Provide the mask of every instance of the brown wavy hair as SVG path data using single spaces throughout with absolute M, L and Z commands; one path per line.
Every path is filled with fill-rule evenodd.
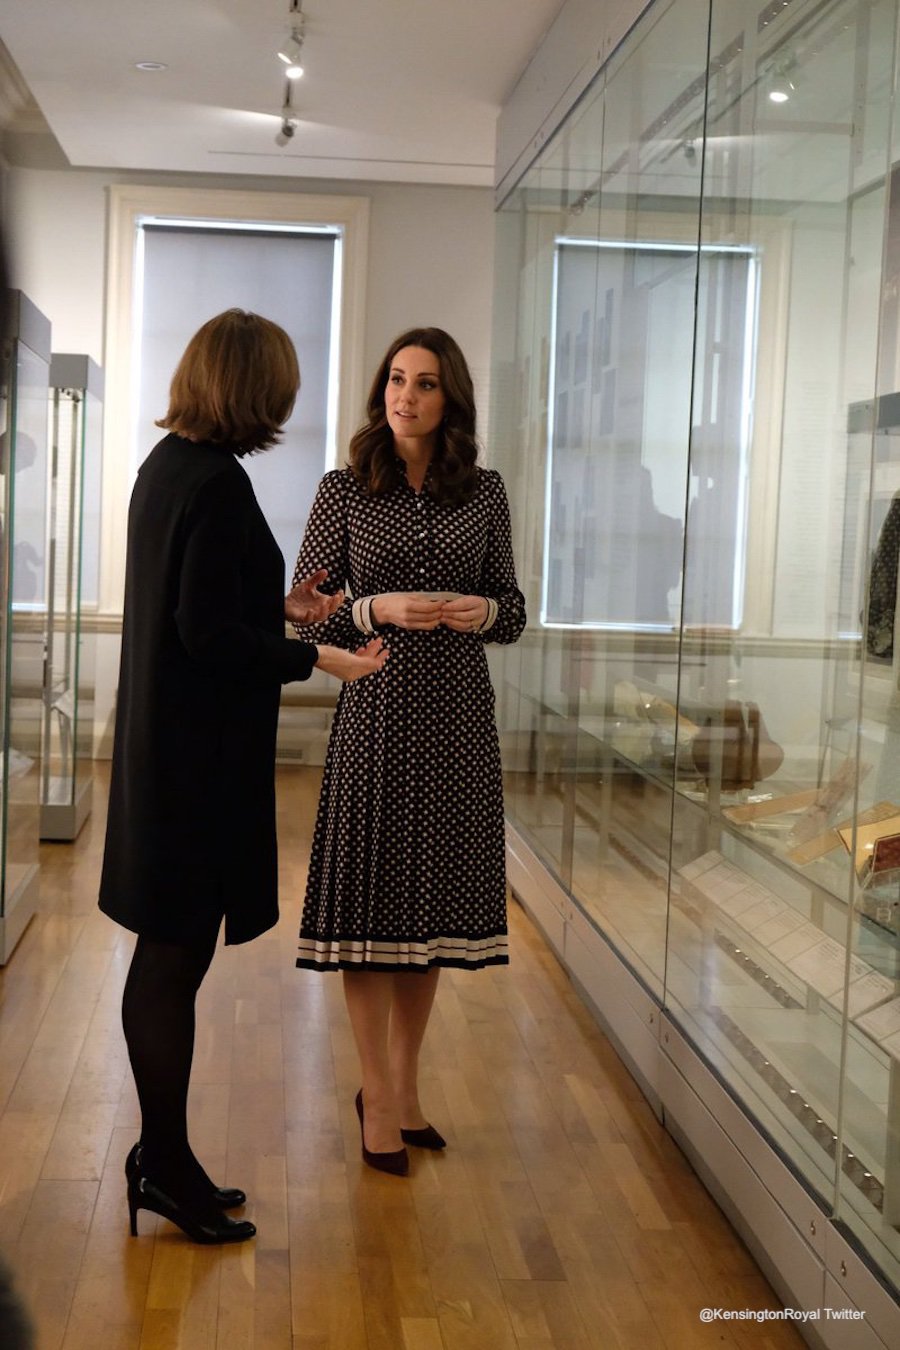
M 275 323 L 256 314 L 234 308 L 207 321 L 190 340 L 172 379 L 168 412 L 155 424 L 189 440 L 221 445 L 239 456 L 266 449 L 279 442 L 281 429 L 291 413 L 301 381 L 295 349 L 287 333 Z
M 408 330 L 394 340 L 383 357 L 373 380 L 367 403 L 367 421 L 353 436 L 349 449 L 349 464 L 356 478 L 373 496 L 389 492 L 403 479 L 394 448 L 394 438 L 387 421 L 384 392 L 396 354 L 406 347 L 420 347 L 434 354 L 439 362 L 441 388 L 445 398 L 445 408 L 427 487 L 439 502 L 453 505 L 467 500 L 474 494 L 477 477 L 476 462 L 478 450 L 475 434 L 476 412 L 471 374 L 461 349 L 451 336 L 439 328 L 425 327 Z

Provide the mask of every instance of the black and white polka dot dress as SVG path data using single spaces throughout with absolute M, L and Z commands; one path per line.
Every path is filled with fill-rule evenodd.
M 431 965 L 471 968 L 508 961 L 501 765 L 485 642 L 515 642 L 525 625 L 524 601 L 515 581 L 506 493 L 498 472 L 479 469 L 477 490 L 470 502 L 454 506 L 438 504 L 426 489 L 417 495 L 405 479 L 383 496 L 370 496 L 348 470 L 330 472 L 320 483 L 298 559 L 295 580 L 327 567 L 331 591 L 343 586 L 351 593 L 342 608 L 325 623 L 298 628 L 305 640 L 355 649 L 369 639 L 355 626 L 352 599 L 399 591 L 453 592 L 490 598 L 491 627 L 480 633 L 408 630 L 389 625 L 378 628 L 391 653 L 383 671 L 341 687 L 324 772 L 300 934 L 298 966 L 320 969 L 427 970 Z

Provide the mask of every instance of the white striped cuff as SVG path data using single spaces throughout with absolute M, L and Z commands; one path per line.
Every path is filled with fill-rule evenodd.
M 365 597 L 353 601 L 351 609 L 353 622 L 357 629 L 368 636 L 372 636 L 376 630 L 371 614 L 372 606 L 375 597 Z
M 487 613 L 484 621 L 477 630 L 479 632 L 485 632 L 492 628 L 499 614 L 499 603 L 494 599 L 490 597 L 484 597 L 487 605 Z

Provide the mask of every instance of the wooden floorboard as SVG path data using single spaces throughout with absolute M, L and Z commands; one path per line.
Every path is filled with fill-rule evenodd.
M 777 1308 L 779 1304 L 744 1247 L 696 1178 L 527 918 L 512 906 L 510 968 L 444 973 L 422 1063 L 425 1109 L 450 1142 L 443 1156 L 415 1151 L 409 1179 L 386 1177 L 362 1166 L 353 1100 L 358 1075 L 338 977 L 296 971 L 292 958 L 318 781 L 316 769 L 279 770 L 282 918 L 278 928 L 248 946 L 219 950 L 201 994 L 191 1113 L 194 1147 L 220 1183 L 245 1186 L 259 1237 L 239 1247 L 197 1248 L 164 1221 L 142 1211 L 138 1239 L 129 1237 L 122 1166 L 140 1119 L 119 1022 L 119 1005 L 133 940 L 95 909 L 103 830 L 104 769 L 98 765 L 97 806 L 76 845 L 42 845 L 40 909 L 0 978 L 0 1243 L 38 1327 L 38 1350 L 686 1350 L 700 1347 L 786 1349 L 803 1344 L 793 1328 L 780 1322 L 740 1329 L 699 1323 L 702 1306 Z

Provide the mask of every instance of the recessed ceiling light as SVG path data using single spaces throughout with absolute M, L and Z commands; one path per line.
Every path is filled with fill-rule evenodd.
M 162 71 L 168 68 L 167 64 L 155 61 L 140 61 L 135 63 L 134 68 L 141 71 L 148 72 Z

